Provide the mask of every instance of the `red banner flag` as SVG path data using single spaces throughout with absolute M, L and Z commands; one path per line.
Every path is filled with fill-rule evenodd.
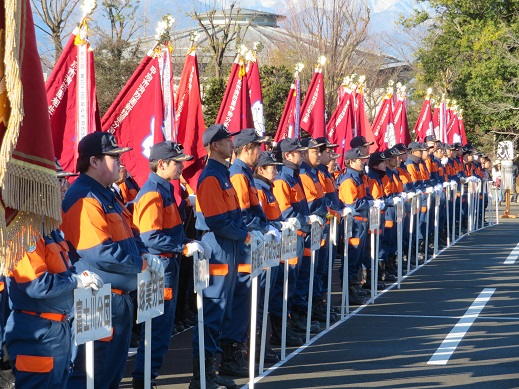
M 2 55 L 0 59 L 0 146 L 0 273 L 4 275 L 11 271 L 23 254 L 35 241 L 58 227 L 61 221 L 61 199 L 59 185 L 56 175 L 55 158 L 44 83 L 40 58 L 38 53 L 30 0 L 5 0 L 0 7 L 0 51 Z
M 421 110 L 414 128 L 414 132 L 417 142 L 423 142 L 426 136 L 433 135 L 433 125 L 434 125 L 432 112 L 431 111 L 430 94 L 428 93 L 425 99 Z M 409 143 L 401 142 L 407 145 Z
M 459 117 L 457 113 L 453 112 L 451 116 L 451 120 L 449 122 L 447 126 L 447 139 L 449 144 L 457 143 L 461 143 L 464 144 L 463 141 L 461 133 L 461 126 Z
M 180 143 L 184 146 L 184 151 L 188 154 L 194 156 L 193 160 L 184 162 L 184 169 L 182 175 L 192 190 L 196 192 L 198 178 L 205 164 L 206 151 L 203 145 L 202 138 L 205 127 L 200 94 L 199 69 L 195 49 L 191 49 L 187 57 L 181 77 L 177 94 L 176 103 L 176 125 L 179 130 L 178 139 Z
M 216 123 L 220 123 L 227 127 L 230 132 L 238 132 L 246 128 L 254 128 L 254 123 L 252 115 L 249 91 L 248 90 L 248 85 L 246 69 L 242 57 L 238 55 L 233 64 L 224 96 L 216 119 Z
M 369 151 L 371 152 L 375 151 L 377 147 L 374 135 L 371 128 L 365 109 L 364 97 L 363 92 L 363 85 L 361 84 L 355 92 L 354 90 L 355 106 L 355 136 L 364 136 L 367 142 L 374 142 Z M 348 145 L 345 146 L 349 149 Z
M 313 138 L 321 137 L 325 136 L 326 129 L 325 118 L 325 99 L 324 82 L 321 65 L 317 65 L 300 110 L 301 114 L 300 124 L 300 128 L 306 131 Z
M 387 93 L 383 100 L 372 127 L 372 131 L 374 136 L 377 147 L 377 151 L 382 151 L 395 144 L 395 135 L 393 121 L 392 93 Z
M 100 119 L 97 105 L 94 64 L 94 55 L 88 42 L 81 37 L 86 35 L 87 26 L 83 22 L 80 27 L 75 29 L 46 82 L 46 89 L 49 115 L 52 129 L 54 150 L 64 171 L 75 171 L 76 164 L 78 143 L 86 134 L 100 130 Z
M 102 119 L 102 130 L 114 134 L 120 146 L 133 147 L 132 151 L 122 154 L 122 163 L 140 186 L 144 184 L 149 174 L 149 166 L 148 159 L 151 146 L 165 139 L 162 128 L 163 122 L 163 103 L 158 58 L 147 55 L 143 60 L 105 114 Z
M 408 120 L 407 115 L 407 103 L 406 96 L 405 87 L 403 87 L 398 93 L 396 104 L 395 104 L 393 116 L 394 116 L 394 123 L 395 143 L 389 147 L 391 147 L 398 143 L 402 143 L 408 145 L 411 141 L 411 137 L 410 137 Z
M 295 78 L 290 88 L 285 106 L 282 114 L 274 140 L 276 143 L 286 138 L 295 138 L 300 139 L 299 123 L 300 105 L 300 83 L 298 78 Z
M 249 63 L 248 74 L 248 87 L 250 95 L 251 108 L 255 131 L 260 136 L 265 136 L 265 127 L 264 110 L 260 77 L 259 69 L 255 53 L 253 53 Z
M 171 53 L 172 48 L 167 42 L 162 48 L 160 52 L 161 54 L 158 58 L 159 67 L 161 76 L 161 84 L 163 100 L 163 110 L 164 114 L 163 129 L 165 139 L 177 142 L 178 140 L 178 130 L 175 123 L 175 104 L 173 95 L 174 85 L 174 81 L 172 68 Z
M 344 89 L 344 92 L 336 109 L 332 115 L 327 125 L 327 137 L 332 143 L 340 145 L 335 150 L 340 156 L 337 161 L 339 166 L 343 167 L 344 155 L 346 150 L 350 149 L 349 143 L 354 136 L 355 120 L 354 106 L 355 102 L 351 90 Z

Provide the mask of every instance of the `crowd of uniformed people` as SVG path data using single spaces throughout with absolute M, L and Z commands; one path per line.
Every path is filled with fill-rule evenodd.
M 297 234 L 297 256 L 288 260 L 288 311 L 283 318 L 284 262 L 272 269 L 268 311 L 271 330 L 270 345 L 281 345 L 283 320 L 287 320 L 286 346 L 302 346 L 307 323 L 310 272 L 314 271 L 310 332 L 319 333 L 327 316 L 326 304 L 329 248 L 341 267 L 344 250 L 348 253 L 347 281 L 350 306 L 367 303 L 367 289 L 394 282 L 397 274 L 397 204 L 403 204 L 403 249 L 405 263 L 411 228 L 420 248 L 419 261 L 430 251 L 436 224 L 440 245 L 447 245 L 447 221 L 454 218 L 463 232 L 467 227 L 467 194 L 460 195 L 462 186 L 472 181 L 489 180 L 484 158 L 468 146 L 442 144 L 431 135 L 422 143 L 398 144 L 387 150 L 369 153 L 370 143 L 361 136 L 354 137 L 343 156 L 335 153 L 337 145 L 324 138 L 284 139 L 274 146 L 251 128 L 232 134 L 220 123 L 207 128 L 202 139 L 209 156 L 195 189 L 183 184 L 177 192 L 171 182 L 181 178 L 183 162 L 191 159 L 176 142 L 166 141 L 152 146 L 149 157 L 150 175 L 141 189 L 122 168 L 120 156 L 130 149 L 118 146 L 112 134 L 101 132 L 86 135 L 79 143 L 76 174 L 64 172 L 57 163 L 57 172 L 63 192 L 61 228 L 35 242 L 5 280 L 1 303 L 2 334 L 9 361 L 1 365 L 5 373 L 12 366 L 16 388 L 86 388 L 85 347 L 74 343 L 71 323 L 75 288 L 97 289 L 110 282 L 112 295 L 112 336 L 94 342 L 95 388 L 117 388 L 124 375 L 132 335 L 137 344 L 136 366 L 132 374 L 133 388 L 144 388 L 144 327 L 135 325 L 137 274 L 147 269 L 154 275 L 164 272 L 164 314 L 152 320 L 151 381 L 157 377 L 165 358 L 175 327 L 193 325 L 193 375 L 188 388 L 201 388 L 198 322 L 194 318 L 192 257 L 195 253 L 209 259 L 210 285 L 203 291 L 205 382 L 208 389 L 235 388 L 232 378 L 249 376 L 246 345 L 251 336 L 261 338 L 263 299 L 259 299 L 257 332 L 250 334 L 251 298 L 251 245 L 279 239 L 289 232 Z M 372 232 L 380 235 L 377 286 L 370 285 Z M 310 229 L 317 222 L 323 230 L 321 248 L 317 251 L 315 267 L 311 270 Z M 332 220 L 340 222 L 338 245 L 328 245 Z M 371 232 L 368 215 L 374 206 L 380 213 L 380 227 Z M 412 197 L 420 198 L 420 205 L 414 226 L 410 226 Z M 341 219 L 353 217 L 351 237 L 344 239 Z M 267 344 L 265 361 L 275 364 L 280 358 Z M 480 218 L 487 204 L 487 196 L 478 196 Z M 427 204 L 434 208 L 436 196 L 440 199 L 438 221 Z M 260 297 L 266 288 L 265 271 L 260 276 Z M 338 310 L 332 306 L 330 321 L 338 320 Z M 336 162 L 344 157 L 344 171 Z M 452 213 L 461 209 L 461 219 Z M 69 185 L 70 176 L 79 176 Z

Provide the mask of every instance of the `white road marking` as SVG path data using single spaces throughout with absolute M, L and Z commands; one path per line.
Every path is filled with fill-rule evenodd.
M 485 288 L 479 295 L 447 336 L 440 346 L 430 359 L 427 364 L 436 365 L 446 365 L 448 361 L 467 332 L 492 296 L 496 289 L 494 288 Z
M 517 245 L 511 252 L 507 258 L 504 263 L 506 265 L 514 265 L 519 256 L 519 242 Z

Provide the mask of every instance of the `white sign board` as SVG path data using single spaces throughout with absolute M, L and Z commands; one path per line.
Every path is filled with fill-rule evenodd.
M 513 163 L 514 162 L 510 161 L 503 160 L 501 164 L 502 177 L 501 182 L 501 189 L 504 190 L 513 190 L 515 185 L 514 181 L 513 172 Z
M 379 230 L 380 228 L 380 212 L 379 208 L 375 207 L 370 208 L 369 221 L 369 227 L 372 232 L 375 230 Z
M 251 278 L 254 278 L 260 275 L 263 269 L 262 267 L 263 257 L 263 244 L 259 244 L 255 239 L 250 246 L 251 266 Z
M 401 202 L 396 204 L 396 219 L 398 223 L 401 223 L 403 219 L 403 208 L 404 204 Z
M 201 293 L 203 289 L 207 288 L 209 285 L 209 261 L 204 258 L 198 258 L 198 253 L 195 253 L 193 262 L 194 282 L 194 288 L 196 293 Z
M 321 246 L 322 230 L 321 226 L 319 223 L 315 222 L 311 224 L 311 241 L 310 250 L 313 251 L 319 250 Z
M 280 262 L 281 256 L 281 239 L 278 243 L 276 240 L 271 240 L 269 243 L 265 242 L 264 247 L 264 259 L 262 267 L 267 268 L 278 266 Z
M 74 325 L 75 341 L 77 345 L 83 344 L 87 342 L 109 337 L 112 336 L 112 329 L 111 294 L 111 284 L 106 284 L 94 295 L 91 288 L 78 288 L 74 290 Z
M 507 160 L 512 161 L 514 158 L 514 143 L 511 141 L 503 141 L 498 143 L 497 152 L 497 159 L 503 160 Z
M 281 258 L 283 261 L 287 261 L 293 258 L 297 257 L 297 235 L 296 231 L 288 230 L 288 235 L 283 234 L 281 242 Z
M 164 273 L 162 270 L 160 277 L 153 280 L 148 269 L 138 274 L 137 281 L 137 323 L 141 323 L 145 321 L 161 315 L 164 313 Z

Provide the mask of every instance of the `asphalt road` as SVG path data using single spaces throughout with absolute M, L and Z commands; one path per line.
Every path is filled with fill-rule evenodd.
M 353 311 L 350 316 L 290 355 L 288 359 L 270 369 L 256 382 L 255 387 L 272 389 L 307 388 L 358 388 L 362 387 L 401 388 L 519 388 L 519 259 L 512 263 L 504 264 L 510 254 L 519 243 L 519 219 L 506 219 L 499 224 L 465 236 L 454 245 L 407 276 L 399 289 L 395 285 L 378 296 L 375 302 Z M 191 329 L 173 337 L 171 344 L 157 383 L 160 388 L 187 388 L 191 374 Z M 134 358 L 130 358 L 121 388 L 131 388 L 131 373 Z M 339 298 L 338 284 L 336 279 L 333 288 L 335 301 Z M 517 215 L 519 207 L 514 204 L 511 212 Z M 236 382 L 245 386 L 247 379 L 241 379 Z

